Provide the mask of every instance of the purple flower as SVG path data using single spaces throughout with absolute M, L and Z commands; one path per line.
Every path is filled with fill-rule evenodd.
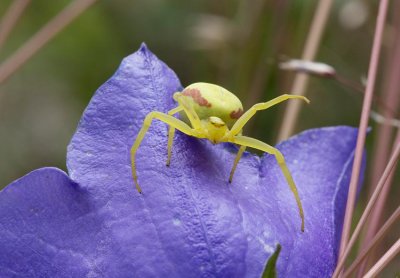
M 309 130 L 280 144 L 278 148 L 282 151 L 299 190 L 305 213 L 305 232 L 301 233 L 298 211 L 294 198 L 273 156 L 264 154 L 261 158 L 247 152 L 240 161 L 232 184 L 228 183 L 229 172 L 235 156 L 235 148 L 228 144 L 215 145 L 177 132 L 174 142 L 171 166 L 165 167 L 167 155 L 167 125 L 154 121 L 137 154 L 138 179 L 145 194 L 140 195 L 135 189 L 131 174 L 129 150 L 147 113 L 155 110 L 165 112 L 175 106 L 171 95 L 182 88 L 174 72 L 158 59 L 143 45 L 139 51 L 125 58 L 115 75 L 99 88 L 86 110 L 68 148 L 67 161 L 69 176 L 57 168 L 44 168 L 36 170 L 10 184 L 0 193 L 0 277 L 260 277 L 266 262 L 279 242 L 282 247 L 277 263 L 279 277 L 330 277 L 335 266 L 356 137 L 356 129 L 344 126 Z

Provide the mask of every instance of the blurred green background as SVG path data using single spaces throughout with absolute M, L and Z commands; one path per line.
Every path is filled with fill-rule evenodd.
M 265 1 L 259 0 L 243 1 L 227 1 L 139 0 L 135 1 L 119 0 L 110 1 L 102 0 L 86 11 L 42 49 L 10 78 L 0 85 L 0 188 L 36 168 L 47 166 L 54 166 L 66 170 L 65 163 L 66 148 L 84 109 L 96 89 L 110 77 L 117 68 L 122 58 L 137 50 L 143 40 L 153 52 L 176 72 L 184 86 L 200 81 L 219 84 L 239 96 L 246 108 L 257 102 L 268 100 L 290 90 L 294 74 L 279 69 L 278 64 L 286 59 L 300 58 L 316 5 L 319 1 Z M 377 11 L 377 1 L 341 1 L 335 1 L 317 57 L 319 61 L 332 65 L 339 73 L 354 82 L 360 82 L 367 74 Z M 331 80 L 312 76 L 307 95 L 313 103 L 302 108 L 296 131 L 317 127 L 336 125 L 358 126 L 362 103 L 362 95 Z M 70 1 L 34 0 L 28 7 L 0 52 L 0 62 L 7 58 L 31 36 L 67 5 Z M 257 115 L 244 132 L 275 145 L 284 110 L 284 104 Z M 385 54 L 392 46 L 394 36 L 390 25 L 396 13 L 392 11 L 389 15 L 388 27 L 384 37 L 382 64 L 387 61 Z M 384 71 L 381 69 L 376 88 L 379 94 L 384 84 Z M 4 14 L 12 1 L 2 0 L 0 4 L 0 17 Z M 388 212 L 398 206 L 398 198 L 388 202 Z M 372 131 L 367 142 L 370 151 L 375 135 Z M 394 195 L 400 196 L 398 187 L 392 191 Z M 367 195 L 364 189 L 361 200 Z M 377 126 L 371 121 L 372 128 Z
M 146 42 L 149 48 L 178 74 L 184 86 L 200 81 L 219 84 L 238 95 L 246 108 L 257 102 L 267 100 L 290 90 L 293 74 L 278 69 L 278 63 L 284 59 L 300 57 L 315 6 L 315 1 L 128 1 L 119 0 L 115 1 L 100 1 L 84 13 L 42 49 L 15 74 L 0 86 L 0 185 L 4 186 L 13 180 L 38 167 L 53 166 L 65 169 L 65 157 L 66 147 L 85 107 L 96 89 L 110 77 L 117 68 L 122 58 L 137 50 L 142 42 Z M 366 74 L 374 23 L 367 19 L 356 29 L 348 29 L 339 18 L 345 4 L 336 2 L 318 57 L 320 61 L 331 64 L 339 71 L 357 81 Z M 307 93 L 313 104 L 303 108 L 297 130 L 332 125 L 358 125 L 362 97 L 330 80 L 313 78 Z M 0 62 L 9 56 L 31 36 L 71 1 L 58 1 L 34 0 L 28 7 L 0 52 Z M 275 145 L 283 109 L 282 105 L 258 115 L 245 132 Z M 0 14 L 4 13 L 11 1 L 0 2 Z M 366 9 L 376 9 L 371 7 L 366 4 Z

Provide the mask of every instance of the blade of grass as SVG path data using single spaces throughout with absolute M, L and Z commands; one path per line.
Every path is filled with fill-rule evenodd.
M 20 18 L 26 8 L 29 4 L 31 0 L 14 0 L 10 5 L 2 19 L 0 23 L 0 50 L 6 41 L 13 28 L 16 24 Z
M 366 246 L 357 257 L 355 260 L 346 271 L 344 274 L 344 277 L 349 277 L 352 273 L 357 267 L 371 251 L 380 241 L 387 233 L 394 223 L 400 219 L 400 205 L 396 210 L 389 218 L 375 236 L 370 240 Z
M 89 7 L 97 1 L 95 0 L 75 0 L 66 7 L 40 30 L 34 35 L 10 57 L 0 65 L 0 84 L 4 82 L 8 78 L 35 54 L 39 50 L 64 28 Z
M 388 0 L 382 0 L 380 3 L 375 32 L 370 62 L 369 66 L 367 83 L 364 98 L 358 134 L 355 155 L 349 189 L 343 227 L 340 247 L 339 258 L 342 259 L 346 246 L 347 248 L 350 232 L 350 230 L 355 203 L 355 199 L 357 190 L 364 148 L 369 116 L 373 97 L 373 92 L 375 84 L 376 74 L 377 72 L 384 26 L 385 24 L 388 4 Z
M 322 36 L 331 8 L 333 1 L 331 0 L 326 0 L 324 1 L 319 1 L 311 25 L 306 41 L 302 57 L 301 59 L 310 61 L 314 59 L 318 50 Z M 278 137 L 278 141 L 281 141 L 293 134 L 294 129 L 300 110 L 302 104 L 298 102 L 292 102 L 287 104 Z M 292 94 L 305 95 L 305 91 L 308 84 L 309 78 L 308 74 L 297 73 L 291 90 L 290 91 Z
M 344 265 L 346 259 L 360 232 L 377 200 L 386 182 L 396 165 L 400 155 L 400 141 L 399 141 L 392 156 L 391 157 L 378 184 L 365 209 L 363 212 L 361 217 L 348 243 L 345 248 L 341 257 L 339 257 L 339 261 L 332 277 L 338 277 L 340 272 Z

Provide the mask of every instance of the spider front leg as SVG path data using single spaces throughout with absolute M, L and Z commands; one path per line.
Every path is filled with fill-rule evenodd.
M 201 125 L 200 120 L 197 114 L 193 108 L 188 103 L 187 104 L 185 99 L 181 97 L 181 94 L 182 93 L 178 92 L 174 94 L 174 99 L 178 102 L 179 106 L 173 109 L 168 112 L 168 115 L 173 115 L 184 110 L 191 124 L 195 130 L 199 129 Z M 168 135 L 167 159 L 166 166 L 169 166 L 171 161 L 172 150 L 173 140 L 175 133 L 175 129 L 171 125 L 168 132 Z
M 146 117 L 144 121 L 143 125 L 139 132 L 130 152 L 131 156 L 132 175 L 137 189 L 140 194 L 142 191 L 138 183 L 138 179 L 136 171 L 135 156 L 138 149 L 143 139 L 151 124 L 153 119 L 157 119 L 169 125 L 175 129 L 177 129 L 186 134 L 190 136 L 198 137 L 199 136 L 197 132 L 185 123 L 167 114 L 159 112 L 150 112 Z
M 309 103 L 309 101 L 306 97 L 302 96 L 285 94 L 263 103 L 258 103 L 254 105 L 241 116 L 235 123 L 230 130 L 229 135 L 226 137 L 233 136 L 239 134 L 242 130 L 245 124 L 255 115 L 257 111 L 264 110 L 265 110 L 281 102 L 285 101 L 289 99 L 301 99 L 308 103 Z
M 240 146 L 239 150 L 235 158 L 233 166 L 230 173 L 229 182 L 230 183 L 232 182 L 233 176 L 236 169 L 238 163 L 242 156 L 242 155 L 246 148 L 246 146 L 242 146 L 244 145 Z
M 301 231 L 304 232 L 304 214 L 302 205 L 299 196 L 297 188 L 286 164 L 284 157 L 281 152 L 277 149 L 267 144 L 256 139 L 244 136 L 238 135 L 230 139 L 230 142 L 243 146 L 245 146 L 260 150 L 274 155 L 290 188 L 294 195 L 298 208 L 301 219 Z
M 172 151 L 173 137 L 174 139 L 175 130 L 176 129 L 171 126 L 169 127 L 168 136 L 167 155 L 167 159 L 166 166 L 169 166 L 170 164 Z M 172 115 L 171 116 L 183 110 L 183 107 L 179 106 L 173 109 L 168 112 L 168 115 Z

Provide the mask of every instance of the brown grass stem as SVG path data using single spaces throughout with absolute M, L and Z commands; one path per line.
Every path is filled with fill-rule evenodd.
M 2 19 L 0 23 L 0 49 L 1 49 L 16 24 L 26 8 L 29 4 L 31 0 L 13 0 Z
M 335 71 L 334 73 L 330 74 L 323 74 L 315 72 L 308 70 L 308 71 L 303 68 L 296 69 L 289 69 L 291 70 L 300 73 L 308 74 L 309 75 L 333 80 L 337 82 L 341 85 L 357 93 L 361 94 L 365 94 L 365 87 L 360 83 L 352 80 L 340 74 Z M 373 95 L 373 102 L 375 103 L 384 111 L 390 112 L 392 115 L 396 115 L 395 109 L 390 107 L 394 105 L 387 105 L 384 101 L 377 96 Z M 394 119 L 394 117 L 388 117 L 382 116 L 383 118 L 388 119 Z M 382 114 L 375 112 L 380 115 Z
M 381 219 L 385 206 L 387 198 L 389 194 L 394 177 L 394 173 L 391 173 L 377 201 L 376 207 L 371 213 L 370 217 L 370 221 L 368 225 L 368 229 L 366 229 L 366 234 L 364 238 L 361 242 L 361 246 L 365 246 L 366 243 L 370 242 L 376 233 L 381 224 L 382 219 Z M 360 268 L 359 272 L 360 274 L 364 273 L 368 260 L 365 260 Z M 396 142 L 400 142 L 400 129 L 399 129 L 395 140 L 393 146 L 393 152 L 395 147 Z M 374 260 L 374 254 L 370 254 L 370 260 Z
M 286 27 L 285 19 L 288 12 L 289 1 L 279 1 L 274 4 L 274 9 L 276 14 L 277 15 L 273 17 L 271 25 L 272 25 L 271 30 L 273 32 L 272 36 L 272 40 L 270 49 L 263 48 L 263 52 L 260 60 L 256 66 L 250 86 L 247 101 L 246 99 L 245 107 L 249 107 L 255 103 L 260 102 L 263 93 L 265 88 L 265 84 L 269 74 L 271 67 L 267 61 L 267 55 L 272 51 L 272 56 L 276 56 L 279 50 L 282 45 L 284 31 Z M 252 130 L 251 122 L 250 125 L 247 129 Z M 254 124 L 254 120 L 252 123 Z
M 355 202 L 361 167 L 369 116 L 372 102 L 375 83 L 383 35 L 383 31 L 385 24 L 388 5 L 388 0 L 382 0 L 380 3 L 374 37 L 370 61 L 368 72 L 368 76 L 366 88 L 359 127 L 356 147 L 349 189 L 343 227 L 340 247 L 339 258 L 342 260 L 345 249 L 348 245 L 349 237 Z
M 379 260 L 363 277 L 366 278 L 370 278 L 377 277 L 381 270 L 400 252 L 400 237 L 392 246 Z
M 397 12 L 400 8 L 400 1 L 394 1 L 393 3 L 392 12 L 394 36 L 394 42 L 386 58 L 386 67 L 384 76 L 388 76 L 383 83 L 383 92 L 382 99 L 386 100 L 385 103 L 389 109 L 383 110 L 380 111 L 384 117 L 389 119 L 397 117 L 400 106 L 400 95 L 397 90 L 400 88 L 400 65 L 398 61 L 400 61 L 400 17 L 397 16 Z M 373 149 L 374 151 L 372 165 L 373 165 L 372 170 L 370 188 L 370 195 L 371 195 L 384 169 L 384 166 L 388 159 L 390 154 L 390 148 L 391 144 L 394 149 L 393 136 L 394 126 L 386 125 L 378 125 L 376 134 L 377 138 L 375 141 Z M 372 211 L 369 222 L 368 227 L 365 232 L 365 236 L 361 242 L 361 246 L 365 246 L 365 243 L 370 242 L 381 225 L 381 221 L 388 195 L 391 188 L 392 178 L 389 178 L 388 182 L 389 184 L 381 194 L 377 202 L 376 208 Z M 360 272 L 363 273 L 365 262 L 360 268 Z M 373 259 L 374 253 L 369 256 Z M 400 133 L 399 131 L 397 137 L 400 137 Z M 379 247 L 374 250 L 378 251 Z M 395 142 L 399 139 L 395 139 Z
M 394 223 L 400 219 L 400 205 L 384 224 L 382 227 L 371 240 L 367 243 L 365 248 L 363 248 L 361 252 L 354 261 L 344 273 L 344 277 L 348 277 L 355 271 L 357 267 L 371 251 L 380 241 L 387 233 Z
M 329 16 L 333 0 L 326 0 L 324 1 L 319 1 L 309 30 L 301 59 L 310 61 L 314 59 L 320 44 L 323 32 L 325 29 L 326 23 Z M 289 137 L 293 133 L 302 104 L 298 102 L 290 102 L 286 107 L 281 128 L 278 135 L 278 141 L 281 141 Z M 304 95 L 309 81 L 309 75 L 302 73 L 297 73 L 292 87 L 290 92 L 299 95 Z
M 0 84 L 4 82 L 8 78 L 25 63 L 39 50 L 78 16 L 97 1 L 95 0 L 75 0 L 66 7 L 41 29 L 34 35 L 10 57 L 0 65 Z
M 388 163 L 375 190 L 362 214 L 362 215 L 348 243 L 343 251 L 342 255 L 339 259 L 336 269 L 332 277 L 338 277 L 339 273 L 343 267 L 346 259 L 360 232 L 377 200 L 379 196 L 391 173 L 395 167 L 399 158 L 400 154 L 400 141 L 398 141 L 395 150 Z

